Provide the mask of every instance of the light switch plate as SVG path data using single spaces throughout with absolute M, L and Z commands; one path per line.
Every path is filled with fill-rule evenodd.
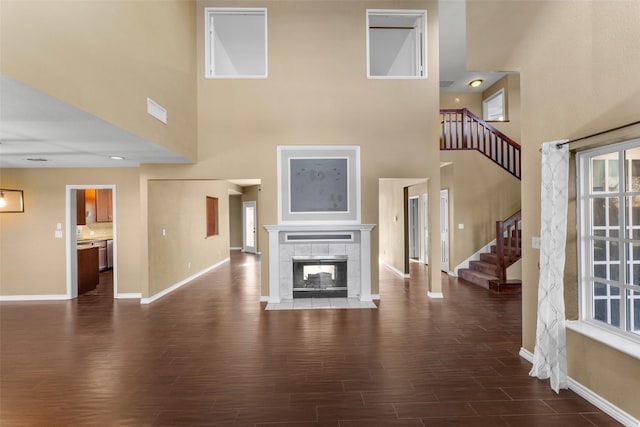
M 532 237 L 532 248 L 536 249 L 540 249 L 541 247 L 541 242 L 540 237 Z
M 463 228 L 464 230 L 464 224 L 460 223 L 459 225 L 458 223 L 458 229 L 462 230 Z

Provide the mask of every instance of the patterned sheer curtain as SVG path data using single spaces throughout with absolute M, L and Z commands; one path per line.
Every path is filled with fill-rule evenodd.
M 529 375 L 544 379 L 549 378 L 552 389 L 557 393 L 563 388 L 567 388 L 567 376 L 565 318 L 563 283 L 566 241 L 566 225 L 568 198 L 568 182 L 569 152 L 567 143 L 559 147 L 556 145 L 567 141 L 556 141 L 543 144 L 542 150 L 541 225 L 540 272 L 538 298 L 536 342 L 534 351 L 533 366 Z

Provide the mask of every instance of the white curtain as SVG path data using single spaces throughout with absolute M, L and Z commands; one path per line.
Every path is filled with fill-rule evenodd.
M 561 388 L 568 388 L 567 381 L 565 319 L 565 311 L 563 291 L 563 282 L 566 242 L 566 225 L 568 198 L 568 178 L 569 156 L 568 143 L 559 147 L 556 145 L 566 141 L 554 141 L 542 145 L 541 226 L 540 273 L 538 292 L 537 326 L 533 365 L 529 375 L 544 379 L 549 378 L 551 387 L 557 394 Z

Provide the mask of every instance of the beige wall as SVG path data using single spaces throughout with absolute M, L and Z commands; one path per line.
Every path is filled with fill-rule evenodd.
M 482 92 L 467 92 L 463 93 L 447 92 L 440 92 L 440 109 L 459 109 L 466 108 L 478 116 L 482 117 Z
M 224 260 L 229 257 L 229 192 L 230 184 L 224 181 L 177 180 L 173 181 L 153 180 L 148 183 L 148 208 L 150 213 L 148 226 L 149 244 L 149 294 L 142 297 L 152 296 L 173 285 Z M 218 215 L 219 235 L 206 237 L 206 196 L 218 198 Z
M 501 89 L 505 90 L 506 121 L 502 122 L 495 121 L 490 124 L 519 144 L 521 135 L 520 128 L 520 75 L 517 73 L 509 73 L 483 92 L 478 116 L 482 118 L 482 101 Z
M 229 195 L 229 230 L 230 248 L 242 248 L 243 244 L 243 218 L 242 201 L 240 195 Z
M 183 0 L 143 1 L 33 1 L 9 0 L 2 2 L 0 29 L 1 72 L 124 129 L 192 160 L 196 159 L 196 64 L 195 1 Z M 146 113 L 146 97 L 151 98 L 168 110 L 168 124 L 163 124 Z
M 66 185 L 115 185 L 116 227 L 114 231 L 117 256 L 117 280 L 119 293 L 141 293 L 140 266 L 143 262 L 140 253 L 140 243 L 143 235 L 140 230 L 138 170 L 133 168 L 115 169 L 5 169 L 0 172 L 2 187 L 24 190 L 25 213 L 3 213 L 0 217 L 0 295 L 57 295 L 66 294 L 66 240 L 68 233 L 76 233 L 75 228 L 68 230 L 66 222 Z M 58 223 L 62 224 L 63 238 L 54 238 L 54 232 Z M 75 210 L 71 214 L 75 219 Z
M 442 168 L 444 177 L 442 179 L 443 188 L 449 189 L 450 230 L 450 271 L 460 264 L 495 238 L 495 221 L 506 219 L 519 210 L 521 194 L 520 181 L 477 151 L 442 151 L 440 160 L 453 163 Z M 459 229 L 458 224 L 463 224 L 465 229 Z
M 471 69 L 520 71 L 523 157 L 522 203 L 524 227 L 523 234 L 523 346 L 532 352 L 535 342 L 538 271 L 538 251 L 530 247 L 531 238 L 540 234 L 540 145 L 544 142 L 563 138 L 574 139 L 636 121 L 640 110 L 640 83 L 637 78 L 637 71 L 640 67 L 640 52 L 637 48 L 640 31 L 636 21 L 640 13 L 640 4 L 636 1 L 531 1 L 513 2 L 504 1 L 467 1 L 467 28 L 468 64 Z M 640 394 L 640 381 L 629 381 L 631 374 L 639 364 L 625 359 L 615 350 L 570 333 L 568 342 L 569 374 L 587 387 L 636 417 L 640 417 L 640 407 L 629 399 Z M 567 273 L 571 275 L 576 268 L 575 258 L 567 260 Z M 622 389 L 627 397 L 621 396 Z
M 438 114 L 438 42 L 436 1 L 274 1 L 263 2 L 217 1 L 198 1 L 198 164 L 193 166 L 156 166 L 145 169 L 155 177 L 210 178 L 261 178 L 259 243 L 269 241 L 263 225 L 277 223 L 277 145 L 357 145 L 361 146 L 361 165 L 362 223 L 378 224 L 378 178 L 430 177 L 439 189 Z M 269 77 L 265 79 L 204 79 L 203 11 L 205 6 L 268 7 L 269 45 Z M 387 8 L 428 9 L 428 80 L 375 80 L 366 78 L 365 10 L 372 7 Z M 268 293 L 268 247 L 262 244 L 262 296 Z M 372 233 L 372 259 L 378 259 L 378 227 Z M 378 293 L 378 265 L 372 263 L 372 293 Z M 434 273 L 432 280 L 439 290 L 440 277 Z

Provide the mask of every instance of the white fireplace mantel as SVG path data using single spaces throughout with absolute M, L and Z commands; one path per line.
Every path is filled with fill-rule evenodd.
M 371 230 L 376 226 L 372 224 L 332 224 L 304 225 L 288 224 L 284 225 L 264 225 L 269 234 L 269 303 L 280 303 L 283 298 L 291 298 L 293 282 L 289 283 L 288 271 L 280 271 L 284 268 L 289 269 L 288 259 L 281 259 L 283 253 L 288 251 L 282 250 L 285 246 L 294 251 L 300 249 L 307 251 L 311 247 L 324 251 L 330 251 L 335 248 L 345 247 L 352 255 L 350 263 L 351 277 L 348 287 L 349 298 L 356 297 L 361 301 L 371 301 Z M 312 234 L 311 240 L 289 241 L 284 241 L 285 235 L 294 233 Z M 332 235 L 337 233 L 352 233 L 354 240 L 334 240 Z M 305 253 L 310 256 L 314 253 Z

